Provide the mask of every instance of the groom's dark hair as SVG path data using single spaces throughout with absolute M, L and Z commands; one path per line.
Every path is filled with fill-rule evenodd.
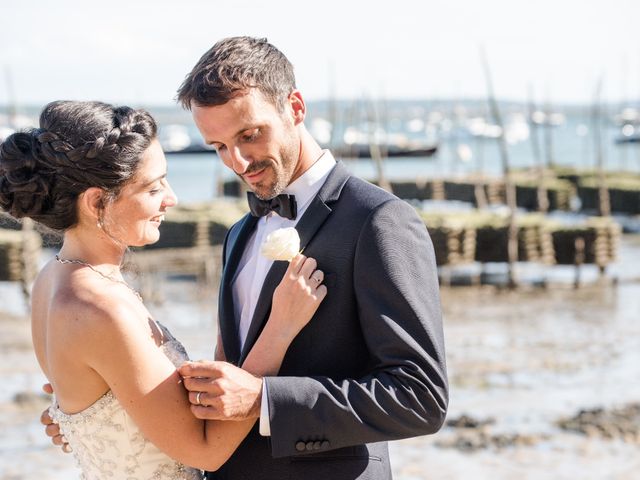
M 225 104 L 231 99 L 251 88 L 256 88 L 282 112 L 290 93 L 296 88 L 293 67 L 284 54 L 268 42 L 266 38 L 256 38 L 245 36 L 225 38 L 216 43 L 210 50 L 205 53 L 187 76 L 178 91 L 176 99 L 185 109 L 190 110 L 192 105 L 203 106 L 216 106 Z

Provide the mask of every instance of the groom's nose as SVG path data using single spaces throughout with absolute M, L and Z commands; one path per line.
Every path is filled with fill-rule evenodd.
M 250 159 L 245 158 L 239 147 L 235 146 L 228 150 L 229 155 L 230 165 L 236 174 L 241 175 L 245 173 L 251 162 Z

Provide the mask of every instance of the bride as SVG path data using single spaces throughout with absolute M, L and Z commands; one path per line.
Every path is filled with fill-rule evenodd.
M 40 128 L 11 135 L 0 147 L 0 207 L 17 218 L 28 217 L 64 233 L 64 243 L 58 255 L 43 267 L 33 287 L 32 339 L 39 364 L 56 392 L 50 411 L 74 453 L 85 479 L 201 479 L 200 469 L 215 470 L 226 461 L 253 426 L 254 421 L 200 421 L 191 414 L 188 396 L 176 367 L 188 359 L 183 347 L 164 327 L 152 319 L 139 294 L 125 282 L 119 269 L 127 247 L 156 243 L 165 212 L 177 202 L 166 177 L 166 161 L 156 136 L 157 126 L 148 112 L 94 102 L 58 101 L 46 106 L 40 116 Z M 311 280 L 316 261 L 297 255 L 274 295 L 272 312 L 268 322 L 242 368 L 257 376 L 275 375 L 291 341 L 313 315 L 326 294 L 326 288 Z

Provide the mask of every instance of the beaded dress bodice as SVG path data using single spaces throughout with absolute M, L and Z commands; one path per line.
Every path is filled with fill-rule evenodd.
M 55 397 L 49 413 L 59 426 L 73 450 L 76 461 L 82 472 L 81 479 L 86 480 L 201 480 L 203 476 L 200 470 L 184 466 L 170 458 L 144 437 L 142 433 L 112 393 L 110 390 L 93 404 L 83 411 L 73 414 L 66 414 L 59 409 Z M 160 348 L 176 367 L 189 358 L 181 343 L 174 338 L 165 327 L 159 325 L 166 339 Z

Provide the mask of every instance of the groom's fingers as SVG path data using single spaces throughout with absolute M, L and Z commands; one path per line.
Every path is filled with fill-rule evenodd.
M 193 415 L 197 418 L 203 420 L 213 420 L 236 421 L 247 420 L 246 416 L 241 415 L 232 409 L 226 408 L 222 402 L 216 401 L 216 405 L 209 405 L 205 406 L 201 405 L 191 405 L 190 407 Z
M 52 436 L 51 441 L 52 443 L 57 446 L 63 446 L 66 442 L 66 438 L 62 435 L 57 435 L 53 437 Z
M 227 362 L 211 361 L 200 361 L 198 362 L 187 362 L 181 365 L 178 369 L 178 371 L 182 377 L 193 377 L 202 377 L 217 378 L 221 376 Z
M 193 405 L 197 405 L 210 406 L 214 404 L 216 398 L 223 394 L 222 389 L 218 386 L 214 384 L 210 384 L 201 386 L 202 390 L 189 390 L 189 401 Z
M 44 425 L 48 425 L 53 423 L 53 420 L 50 415 L 48 409 L 45 409 L 42 413 L 40 418 L 40 422 Z
M 45 434 L 51 438 L 51 442 L 56 446 L 61 446 L 63 451 L 67 453 L 71 452 L 72 450 L 67 441 L 66 437 L 62 435 L 58 424 L 53 422 L 53 420 L 49 414 L 48 409 L 43 411 L 40 418 L 40 422 L 45 426 Z
M 45 432 L 47 436 L 54 438 L 58 436 L 60 436 L 61 433 L 57 424 L 52 423 L 52 424 L 47 425 L 45 428 Z
M 192 414 L 197 418 L 203 420 L 229 420 L 216 409 L 208 406 L 201 406 L 192 404 L 190 408 L 191 408 Z
M 190 399 L 191 397 L 191 393 L 196 394 L 199 392 L 209 392 L 215 394 L 221 394 L 222 390 L 216 382 L 216 380 L 211 378 L 206 378 L 188 377 L 184 379 L 184 386 L 190 393 Z M 197 403 L 194 396 L 194 400 L 192 403 Z
M 42 386 L 42 390 L 46 393 L 48 394 L 52 394 L 54 393 L 52 385 L 49 383 L 47 383 Z

